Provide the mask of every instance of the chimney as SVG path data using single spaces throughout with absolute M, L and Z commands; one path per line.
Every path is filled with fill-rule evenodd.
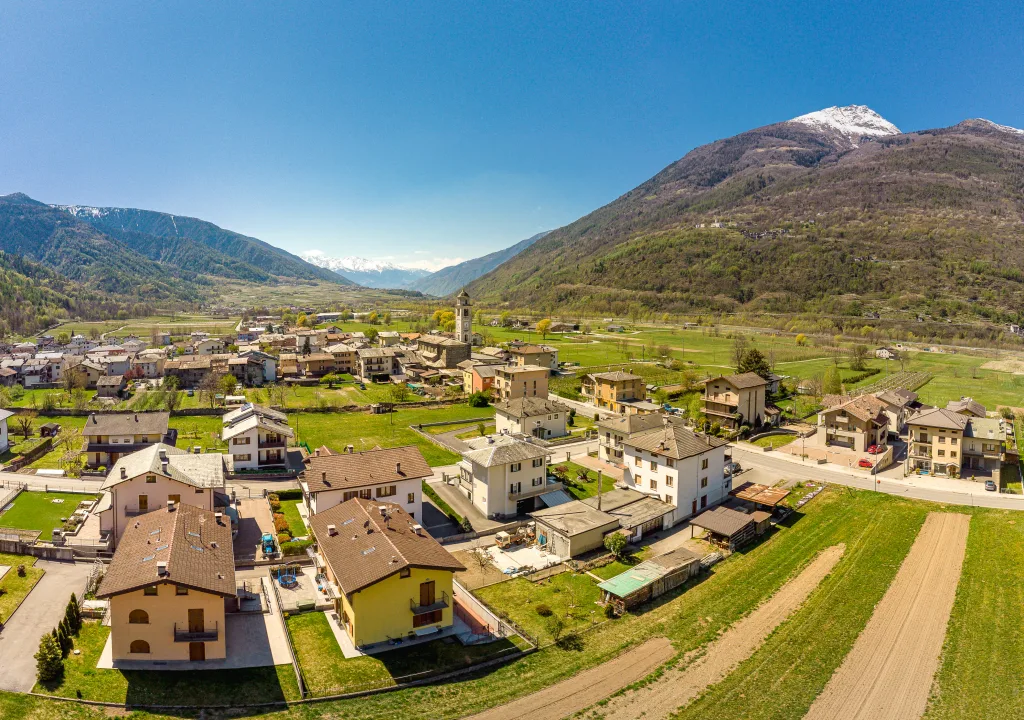
M 330 523 L 327 527 L 327 529 L 328 535 L 333 537 L 333 536 L 337 535 L 337 530 L 335 525 Z
M 162 448 L 161 447 L 158 451 L 158 455 L 161 461 L 162 462 L 166 462 L 167 458 L 167 456 L 166 449 Z
M 174 512 L 176 508 L 176 502 L 173 500 L 169 499 L 167 502 L 167 508 L 168 512 Z
M 320 455 L 320 451 L 318 447 L 314 452 L 314 456 L 317 457 L 321 456 Z
M 215 515 L 215 519 L 218 525 L 223 525 L 223 513 L 221 512 L 216 512 Z
M 127 474 L 126 469 L 123 465 L 121 468 L 121 479 L 127 479 Z
M 322 482 L 324 482 L 326 483 L 327 478 L 327 474 L 324 470 L 321 474 L 322 478 Z
M 164 576 L 168 575 L 167 565 L 167 561 L 157 561 L 157 568 L 158 576 Z
M 354 452 L 354 445 L 351 444 L 347 445 L 346 450 L 349 454 L 353 454 Z
M 401 474 L 401 464 L 400 462 L 396 462 L 396 474 Z
M 94 424 L 97 424 L 98 422 L 94 413 L 91 413 L 89 417 L 90 422 Z
M 412 527 L 413 531 L 419 536 L 422 536 L 422 526 L 418 524 L 414 524 Z
M 134 416 L 135 422 L 137 422 L 139 421 L 137 412 Z

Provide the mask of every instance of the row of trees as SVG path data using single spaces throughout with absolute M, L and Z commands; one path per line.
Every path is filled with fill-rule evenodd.
M 65 615 L 60 622 L 50 633 L 44 634 L 40 641 L 39 649 L 35 655 L 37 666 L 37 678 L 40 683 L 54 683 L 62 677 L 64 672 L 64 661 L 73 648 L 74 644 L 74 638 L 78 635 L 82 625 L 82 617 L 76 597 L 73 593 L 66 607 Z

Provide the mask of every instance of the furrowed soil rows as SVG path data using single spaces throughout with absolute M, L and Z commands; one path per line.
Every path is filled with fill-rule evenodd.
M 909 720 L 920 718 L 925 710 L 934 674 L 937 669 L 965 553 L 970 517 L 962 514 L 930 513 L 895 578 L 850 652 L 811 707 L 804 720 Z
M 840 544 L 825 549 L 802 571 L 746 617 L 737 622 L 715 641 L 709 644 L 703 653 L 683 669 L 672 668 L 651 684 L 613 699 L 605 707 L 595 708 L 594 715 L 609 720 L 633 720 L 641 717 L 645 720 L 659 720 L 667 717 L 678 708 L 687 704 L 706 689 L 723 679 L 754 652 L 775 629 L 800 607 L 811 593 L 832 570 L 844 554 L 845 545 Z

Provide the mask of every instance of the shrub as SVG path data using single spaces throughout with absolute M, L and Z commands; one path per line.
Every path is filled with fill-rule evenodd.
M 25 566 L 24 564 L 20 564 L 17 568 L 17 575 L 20 577 L 25 577 L 26 575 L 26 571 Z
M 536 613 L 542 617 L 550 617 L 553 613 L 550 607 L 546 604 L 540 603 L 535 608 Z
M 289 500 L 295 500 L 302 499 L 302 490 L 298 488 L 281 490 L 274 493 L 280 501 Z
M 489 405 L 490 399 L 489 395 L 485 392 L 481 391 L 473 392 L 468 396 L 467 401 L 468 405 L 472 407 L 486 407 Z
M 627 537 L 623 534 L 619 532 L 614 532 L 605 536 L 604 541 L 604 545 L 607 550 L 615 555 L 616 558 L 621 558 L 625 551 L 628 541 Z
M 281 551 L 284 556 L 288 556 L 301 555 L 305 553 L 306 548 L 310 547 L 314 544 L 314 540 L 304 540 L 300 541 L 290 541 L 281 544 Z
M 52 633 L 47 633 L 41 638 L 38 652 L 34 656 L 37 662 L 37 677 L 40 683 L 55 681 L 61 677 L 64 669 L 61 649 Z
M 270 493 L 267 498 L 273 513 L 279 513 L 281 505 L 279 496 L 274 493 Z
M 273 517 L 275 530 L 280 535 L 291 535 L 289 525 L 285 517 L 282 513 L 275 513 Z
M 606 618 L 613 619 L 618 617 L 615 606 L 610 602 L 605 605 L 605 609 L 604 611 Z

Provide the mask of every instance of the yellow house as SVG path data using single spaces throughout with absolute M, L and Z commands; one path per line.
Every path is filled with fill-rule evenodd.
M 223 515 L 185 504 L 172 504 L 166 508 L 139 516 L 125 532 L 100 585 L 96 596 L 110 601 L 111 654 L 114 665 L 128 661 L 173 662 L 216 660 L 226 658 L 225 623 L 226 598 L 235 598 L 236 591 L 230 522 Z
M 907 472 L 925 472 L 930 474 L 979 480 L 997 478 L 1000 474 L 1007 431 L 1005 425 L 997 418 L 978 418 L 947 408 L 924 408 L 908 419 L 908 441 Z
M 440 633 L 453 628 L 453 573 L 466 569 L 398 505 L 354 498 L 311 516 L 310 521 L 327 578 L 336 589 L 335 608 L 347 633 L 356 647 L 367 647 L 395 639 Z
M 636 411 L 631 406 L 638 401 L 644 401 L 646 397 L 646 385 L 642 377 L 621 371 L 615 371 L 602 373 L 590 374 L 583 379 L 581 391 L 596 407 L 609 410 L 616 413 L 629 414 Z
M 509 365 L 496 367 L 493 384 L 494 394 L 499 401 L 507 401 L 525 397 L 533 397 L 548 398 L 548 382 L 550 374 L 549 368 L 533 365 Z

